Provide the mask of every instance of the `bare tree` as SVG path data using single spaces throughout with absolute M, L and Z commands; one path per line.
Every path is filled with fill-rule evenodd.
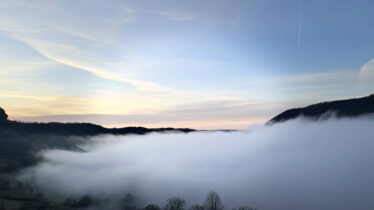
M 161 210 L 160 207 L 154 204 L 150 204 L 146 205 L 143 209 L 144 210 Z
M 205 210 L 224 210 L 224 206 L 222 202 L 218 193 L 214 191 L 210 191 L 207 196 L 205 202 Z
M 121 199 L 120 203 L 121 207 L 122 210 L 136 210 L 136 199 L 134 195 L 130 193 L 128 193 Z
M 165 210 L 183 210 L 183 208 L 186 202 L 180 198 L 176 197 L 174 197 L 169 199 L 168 198 L 167 203 L 165 207 Z
M 83 208 L 89 207 L 89 206 L 93 205 L 93 199 L 92 197 L 88 195 L 84 195 L 84 196 L 80 198 L 81 199 L 77 202 L 77 206 Z
M 205 210 L 205 209 L 203 205 L 195 204 L 196 205 L 192 205 L 189 209 L 190 210 Z
M 8 122 L 8 116 L 5 111 L 6 110 L 3 110 L 0 106 L 0 124 L 7 124 Z
M 240 206 L 236 209 L 236 208 L 231 209 L 233 210 L 256 210 L 258 209 L 247 206 Z

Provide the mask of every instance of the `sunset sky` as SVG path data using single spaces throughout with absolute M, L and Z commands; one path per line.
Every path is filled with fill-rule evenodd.
M 374 1 L 370 0 L 182 0 L 110 0 L 106 1 L 94 0 L 0 0 L 0 107 L 4 108 L 12 119 L 32 121 L 90 122 L 108 126 L 186 127 L 202 129 L 234 128 L 243 129 L 262 123 L 283 110 L 322 101 L 362 96 L 374 93 Z

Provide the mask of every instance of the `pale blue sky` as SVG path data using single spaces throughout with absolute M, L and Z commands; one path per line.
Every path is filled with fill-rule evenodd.
M 374 2 L 369 0 L 225 0 L 192 0 L 186 1 L 146 0 L 111 0 L 107 1 L 69 0 L 64 1 L 52 0 L 2 0 L 0 6 L 0 103 L 14 119 L 52 121 L 87 121 L 112 126 L 142 125 L 151 127 L 168 126 L 203 128 L 246 128 L 252 125 L 262 123 L 284 109 L 321 101 L 369 95 L 374 89 L 374 19 Z

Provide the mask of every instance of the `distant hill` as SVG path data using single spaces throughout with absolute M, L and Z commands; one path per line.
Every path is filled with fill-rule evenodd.
M 155 128 L 135 127 L 113 128 L 106 128 L 99 125 L 88 123 L 65 123 L 53 122 L 47 123 L 29 122 L 9 121 L 6 113 L 4 109 L 0 108 L 0 129 L 5 129 L 15 131 L 21 134 L 37 134 L 60 135 L 64 135 L 85 136 L 90 135 L 111 134 L 115 135 L 138 134 L 146 134 L 152 132 L 182 132 L 186 133 L 195 131 L 194 129 L 184 128 Z
M 316 120 L 320 119 L 333 115 L 339 118 L 346 117 L 356 117 L 369 114 L 374 114 L 374 95 L 370 95 L 370 96 L 359 98 L 343 100 L 327 102 L 320 103 L 301 108 L 290 109 L 276 116 L 270 120 L 267 124 L 272 124 L 282 122 L 300 117 L 303 117 Z
M 136 127 L 112 128 L 106 128 L 99 125 L 88 123 L 62 123 L 54 122 L 48 123 L 26 122 L 21 122 L 8 120 L 8 116 L 4 110 L 0 107 L 0 175 L 3 173 L 13 173 L 36 163 L 40 157 L 36 155 L 38 151 L 49 148 L 58 149 L 64 149 L 80 151 L 83 150 L 78 146 L 86 143 L 90 139 L 84 137 L 107 134 L 116 135 L 126 135 L 130 134 L 141 135 L 153 132 L 182 132 L 184 133 L 196 131 L 195 130 L 186 128 L 152 128 Z

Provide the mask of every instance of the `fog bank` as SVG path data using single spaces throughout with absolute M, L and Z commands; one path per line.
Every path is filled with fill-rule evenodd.
M 227 208 L 247 204 L 261 210 L 340 209 L 374 209 L 374 163 L 373 159 L 374 143 L 373 119 L 356 119 L 332 120 L 321 122 L 311 122 L 300 119 L 270 126 L 259 127 L 249 132 L 206 132 L 183 134 L 153 134 L 142 136 L 105 136 L 90 138 L 90 144 L 82 145 L 86 152 L 81 152 L 62 150 L 47 150 L 41 153 L 43 162 L 23 172 L 22 178 L 31 181 L 45 193 L 68 197 L 88 194 L 104 197 L 120 197 L 130 192 L 142 199 L 143 204 L 152 203 L 163 205 L 168 197 L 179 196 L 186 200 L 188 206 L 197 203 L 202 203 L 208 190 L 214 190 L 219 193 Z

